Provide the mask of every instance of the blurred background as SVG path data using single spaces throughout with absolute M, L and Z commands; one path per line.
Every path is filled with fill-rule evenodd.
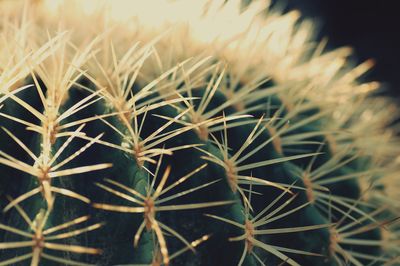
M 400 107 L 400 25 L 399 0 L 286 0 L 288 9 L 298 9 L 306 16 L 317 20 L 320 26 L 319 31 L 319 37 L 328 37 L 330 48 L 345 46 L 352 46 L 354 49 L 356 62 L 362 62 L 368 59 L 375 59 L 376 65 L 373 70 L 368 73 L 365 79 L 380 81 L 383 85 L 383 93 L 394 97 Z

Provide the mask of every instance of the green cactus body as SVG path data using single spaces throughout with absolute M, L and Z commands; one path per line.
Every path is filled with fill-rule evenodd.
M 296 11 L 282 15 L 260 0 L 241 8 L 240 1 L 185 1 L 149 1 L 167 14 L 146 13 L 152 6 L 118 0 L 91 11 L 90 1 L 28 1 L 2 2 L 4 20 L 1 25 L 0 84 L 0 186 L 2 214 L 0 220 L 0 265 L 346 265 L 396 265 L 399 261 L 397 216 L 399 205 L 396 188 L 399 156 L 394 129 L 389 127 L 395 108 L 388 111 L 388 100 L 367 95 L 377 87 L 377 83 L 361 83 L 359 77 L 369 69 L 370 61 L 353 68 L 344 63 L 350 52 L 347 48 L 326 52 L 323 45 L 310 41 L 311 23 L 300 19 Z M 121 17 L 124 9 L 130 9 L 129 19 L 123 22 Z

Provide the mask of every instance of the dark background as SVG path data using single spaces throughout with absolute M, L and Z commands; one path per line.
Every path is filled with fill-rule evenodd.
M 288 9 L 298 9 L 307 17 L 315 18 L 318 22 L 319 27 L 319 37 L 328 37 L 330 48 L 345 46 L 352 46 L 354 49 L 356 61 L 360 63 L 368 59 L 373 59 L 377 62 L 374 68 L 366 77 L 366 80 L 375 80 L 383 83 L 383 93 L 394 97 L 400 105 L 400 7 L 400 0 L 286 0 Z

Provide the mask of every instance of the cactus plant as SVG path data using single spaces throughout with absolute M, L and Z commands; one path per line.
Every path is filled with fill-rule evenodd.
M 349 47 L 328 51 L 324 42 L 312 41 L 313 23 L 299 17 L 298 12 L 282 13 L 263 0 L 245 4 L 238 1 L 111 1 L 102 3 L 91 1 L 5 1 L 1 2 L 0 101 L 0 188 L 2 213 L 0 217 L 0 265 L 348 265 L 396 265 L 399 261 L 399 233 L 396 221 L 399 211 L 398 185 L 399 153 L 395 127 L 396 107 L 386 98 L 372 94 L 380 85 L 376 82 L 364 82 L 362 76 L 372 65 L 371 60 L 354 67 L 347 59 L 351 54 Z

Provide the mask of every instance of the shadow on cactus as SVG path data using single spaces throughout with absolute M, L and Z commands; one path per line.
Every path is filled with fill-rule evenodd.
M 355 67 L 347 60 L 351 53 L 349 47 L 331 51 L 312 39 L 313 23 L 300 17 L 298 12 L 283 13 L 262 0 L 244 6 L 238 1 L 174 1 L 156 0 L 140 3 L 121 0 L 99 2 L 85 1 L 21 1 L 1 1 L 0 102 L 0 191 L 2 212 L 0 216 L 0 265 L 357 265 L 395 265 L 399 264 L 399 142 L 394 121 L 398 109 L 387 99 L 373 94 L 379 87 L 378 82 L 365 82 L 362 76 L 372 67 L 370 60 Z

